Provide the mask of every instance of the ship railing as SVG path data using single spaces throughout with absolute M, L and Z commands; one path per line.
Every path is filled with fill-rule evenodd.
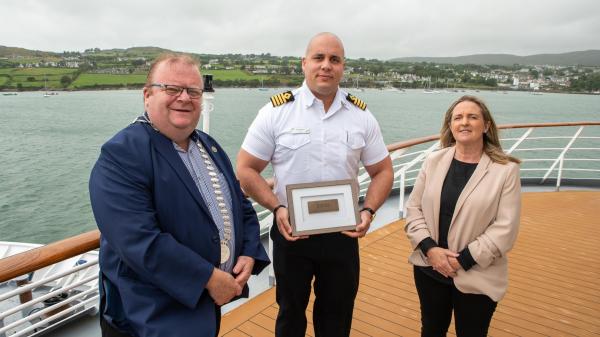
M 0 296 L 0 337 L 36 336 L 52 330 L 84 315 L 94 315 L 98 309 L 98 253 L 94 250 L 99 246 L 99 231 L 93 231 L 44 246 L 26 245 L 18 245 L 17 250 L 30 249 L 0 260 L 0 289 L 5 290 Z M 10 254 L 10 248 L 16 246 L 6 242 L 0 242 L 0 247 L 6 250 L 5 254 Z
M 0 285 L 20 281 L 19 286 L 15 289 L 0 295 L 0 307 L 6 301 L 29 296 L 31 291 L 38 296 L 24 303 L 0 312 L 0 337 L 24 336 L 49 330 L 85 313 L 93 313 L 97 310 L 98 296 L 97 271 L 97 251 L 92 251 L 99 247 L 100 232 L 96 230 L 0 259 Z M 544 185 L 551 184 L 557 191 L 565 184 L 600 184 L 600 122 L 578 122 L 573 123 L 515 124 L 499 126 L 503 131 L 502 146 L 508 152 L 522 160 L 521 169 L 522 180 Z M 405 213 L 405 195 L 413 186 L 423 161 L 432 152 L 439 148 L 439 135 L 425 137 L 388 145 L 394 169 L 394 193 L 399 195 L 398 218 L 402 218 Z M 272 222 L 272 216 L 269 211 L 255 204 L 261 225 L 261 233 L 267 233 Z M 362 167 L 359 172 L 360 197 L 363 199 L 370 182 L 369 176 Z M 40 307 L 41 302 L 68 293 L 66 298 L 44 308 Z M 69 265 L 66 271 L 55 267 L 59 263 Z M 33 278 L 26 277 L 33 272 Z M 545 130 L 554 130 L 548 134 Z
M 522 162 L 520 171 L 523 181 L 528 184 L 547 186 L 552 183 L 556 191 L 560 190 L 562 184 L 566 182 L 576 185 L 600 184 L 600 135 L 600 122 L 567 122 L 559 123 L 508 124 L 499 126 L 502 135 L 508 134 L 500 141 L 506 152 L 519 158 Z M 406 194 L 412 189 L 423 162 L 428 155 L 439 148 L 439 135 L 432 135 L 388 145 L 394 171 L 393 193 L 398 195 L 399 202 L 398 209 L 398 217 L 403 218 L 405 214 Z M 258 204 L 254 203 L 255 208 L 259 209 L 258 213 L 261 224 L 261 234 L 267 232 L 272 222 L 272 217 L 269 211 L 262 208 Z M 362 166 L 358 175 L 358 180 L 360 188 L 359 199 L 363 201 L 370 182 L 370 177 Z M 546 135 L 550 129 L 550 135 Z
M 593 182 L 600 185 L 600 137 L 593 135 L 600 135 L 600 122 L 582 122 L 576 123 L 511 124 L 499 126 L 503 133 L 511 133 L 507 138 L 501 138 L 501 143 L 506 152 L 522 159 L 521 170 L 522 179 L 542 185 L 554 179 L 557 192 L 563 181 L 567 180 L 571 183 L 584 179 L 586 184 Z M 428 155 L 440 148 L 439 135 L 428 136 L 388 145 L 394 173 L 393 193 L 398 195 L 398 219 L 404 218 L 406 211 L 406 195 L 412 188 L 416 180 L 422 164 Z M 271 213 L 254 203 L 255 208 L 259 209 L 260 229 L 261 234 L 268 233 L 273 220 Z M 371 179 L 363 166 L 358 173 L 359 193 L 359 200 L 364 200 Z M 272 264 L 269 268 L 269 281 L 272 285 L 276 284 Z M 536 135 L 539 131 L 550 129 L 554 130 L 550 136 Z M 565 167 L 565 162 L 576 165 L 584 163 L 583 167 Z M 272 242 L 269 237 L 268 244 L 269 256 L 272 256 Z M 551 145 L 532 146 L 532 144 L 541 141 Z M 586 127 L 590 130 L 589 135 L 584 135 L 583 132 Z M 560 128 L 561 135 L 555 134 L 556 128 Z M 585 145 L 574 146 L 577 140 Z M 580 154 L 584 151 L 591 152 L 584 156 Z M 589 173 L 588 177 L 583 177 L 581 173 Z M 546 164 L 539 167 L 534 166 L 539 163 Z M 567 157 L 572 154 L 575 158 Z M 540 158 L 539 153 L 545 155 Z
M 522 161 L 520 170 L 523 183 L 535 186 L 553 186 L 557 192 L 565 183 L 576 186 L 600 186 L 600 122 L 582 122 L 580 123 L 558 123 L 512 124 L 499 126 L 502 135 L 509 135 L 500 139 L 502 145 L 506 152 L 518 158 Z M 416 151 L 410 151 L 404 143 L 392 144 L 388 148 L 393 156 L 396 151 L 410 152 L 406 155 L 398 156 L 397 160 L 392 156 L 395 174 L 394 187 L 399 195 L 399 219 L 404 217 L 406 210 L 406 194 L 413 186 L 421 166 L 427 155 L 439 148 L 439 136 L 430 136 L 412 144 L 410 148 L 420 145 L 426 148 Z M 365 191 L 370 181 L 366 179 L 360 184 L 366 187 L 360 191 Z

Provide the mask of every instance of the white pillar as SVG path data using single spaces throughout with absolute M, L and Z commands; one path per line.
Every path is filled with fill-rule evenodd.
M 206 93 L 206 91 L 203 95 L 202 102 L 202 112 L 201 110 L 202 118 L 202 131 L 208 134 L 209 134 L 210 126 L 210 114 L 214 109 L 214 105 L 211 101 L 215 98 L 214 97 L 211 93 Z

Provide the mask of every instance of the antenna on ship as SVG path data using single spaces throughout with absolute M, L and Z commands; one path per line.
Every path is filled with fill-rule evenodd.
M 205 74 L 207 75 L 203 75 L 203 81 L 204 85 L 203 92 L 204 90 L 202 101 L 202 131 L 209 134 L 210 124 L 210 112 L 214 110 L 214 105 L 211 101 L 215 98 L 212 93 L 215 91 L 213 87 L 213 75 L 209 74 Z

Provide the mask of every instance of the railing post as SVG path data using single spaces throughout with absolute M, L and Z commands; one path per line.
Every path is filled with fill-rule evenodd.
M 439 146 L 439 141 L 435 141 L 432 145 L 419 155 L 400 169 L 400 194 L 399 198 L 400 202 L 399 207 L 399 216 L 402 220 L 404 212 L 404 202 L 406 173 L 408 169 L 412 168 L 414 165 L 424 159 Z
M 564 157 L 573 144 L 582 132 L 584 128 L 584 126 L 580 126 L 568 143 L 564 148 L 557 158 L 553 163 L 546 173 L 542 179 L 540 183 L 543 184 L 550 175 L 556 166 Z M 558 181 L 558 176 L 557 179 Z
M 561 155 L 560 157 L 559 164 L 559 168 L 557 176 L 556 187 L 556 191 L 559 191 L 560 189 L 561 180 L 562 176 L 564 160 L 564 155 Z
M 403 219 L 404 217 L 404 206 L 405 186 L 405 179 L 406 175 L 404 169 L 401 169 L 400 177 L 399 196 L 399 219 Z
M 273 240 L 271 239 L 270 232 L 272 225 L 273 227 L 274 215 L 270 215 L 265 218 L 267 219 L 271 218 L 272 221 L 270 221 L 271 225 L 269 226 L 269 230 L 267 233 L 268 243 L 267 252 L 270 260 L 273 261 Z M 270 263 L 268 267 L 268 278 L 269 286 L 272 287 L 276 285 L 276 279 L 275 277 L 273 263 Z
M 20 304 L 24 304 L 32 300 L 32 290 L 30 290 L 23 293 L 19 294 L 19 300 Z M 15 280 L 16 282 L 17 287 L 20 287 L 25 286 L 30 283 L 29 282 L 29 274 L 26 274 Z M 26 317 L 28 313 L 28 309 L 23 309 L 21 310 L 22 318 Z
M 5 324 L 4 323 L 4 318 L 0 318 L 0 329 L 4 328 Z M 3 331 L 1 334 L 0 332 L 0 337 L 6 337 L 6 335 Z

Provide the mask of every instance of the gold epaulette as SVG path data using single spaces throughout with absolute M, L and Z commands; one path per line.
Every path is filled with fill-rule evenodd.
M 292 92 L 291 91 L 287 91 L 273 96 L 270 99 L 272 103 L 273 107 L 276 107 L 295 100 Z
M 367 105 L 365 102 L 353 95 L 348 93 L 346 99 L 356 106 L 362 110 L 365 110 L 367 106 Z

